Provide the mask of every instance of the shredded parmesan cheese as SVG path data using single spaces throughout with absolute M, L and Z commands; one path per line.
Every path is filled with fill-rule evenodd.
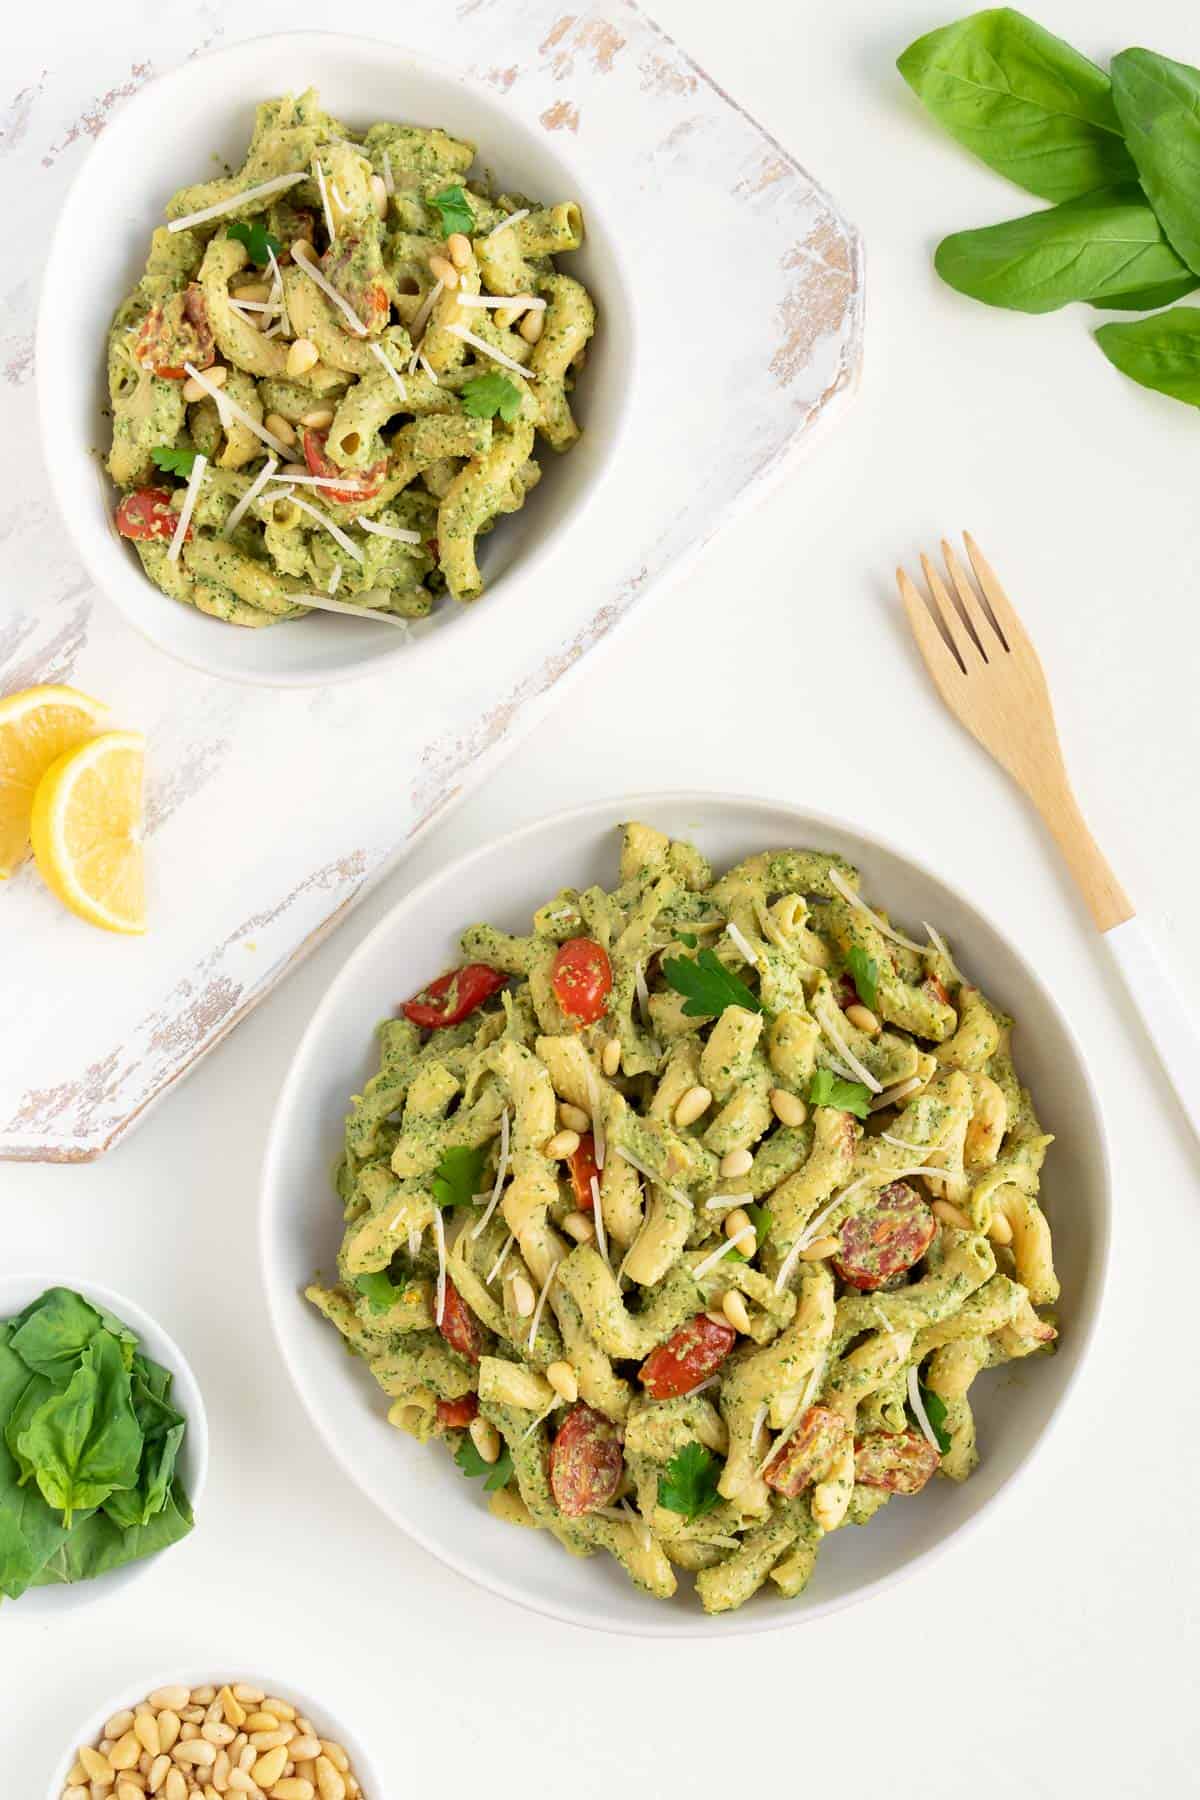
M 954 977 L 961 983 L 963 979 L 945 942 L 938 932 L 928 922 L 922 921 L 923 927 L 926 931 L 932 944 L 943 958 Z
M 639 960 L 635 965 L 634 972 L 635 990 L 640 1014 L 644 1024 L 650 1025 L 649 1007 L 649 992 L 642 965 Z
M 879 1135 L 881 1140 L 895 1147 L 901 1148 L 918 1155 L 944 1154 L 944 1147 L 940 1146 L 919 1145 L 882 1131 Z
M 330 185 L 330 190 L 334 204 L 343 215 L 348 214 L 350 210 L 336 183 L 331 180 Z
M 883 1090 L 882 1085 L 856 1057 L 836 1030 L 829 1023 L 823 1023 L 822 1028 L 840 1055 L 853 1071 L 858 1080 L 867 1087 L 872 1094 L 879 1095 Z
M 920 953 L 924 948 L 895 930 L 867 905 L 835 868 L 831 867 L 828 872 L 831 883 L 848 903 L 868 917 L 881 934 L 906 948 Z
M 479 353 L 531 381 L 537 378 L 528 372 L 523 366 L 505 353 L 495 348 L 464 326 L 453 322 L 446 327 L 448 332 L 458 337 Z
M 229 514 L 220 534 L 223 538 L 228 538 L 258 495 L 273 475 L 278 465 L 274 458 L 268 458 L 263 468 L 254 479 L 251 485 Z
M 433 1216 L 433 1226 L 438 1258 L 438 1268 L 435 1303 L 435 1319 L 438 1326 L 442 1325 L 445 1306 L 447 1273 L 445 1235 L 441 1209 L 435 1206 Z
M 279 322 L 282 329 L 287 335 L 291 336 L 291 325 L 286 304 L 286 295 L 281 272 L 275 253 L 268 244 L 269 264 L 273 272 L 274 284 L 271 299 L 277 302 L 280 318 Z
M 605 1165 L 607 1149 L 604 1119 L 601 1094 L 590 1059 L 585 1059 L 585 1072 L 588 1089 L 589 1109 L 591 1115 L 595 1158 L 597 1169 L 602 1171 Z
M 726 1195 L 719 1194 L 711 1196 L 705 1203 L 705 1210 L 714 1210 L 720 1207 L 730 1208 L 736 1205 L 740 1205 L 745 1200 L 752 1197 L 748 1195 Z
M 169 222 L 167 226 L 168 231 L 173 233 L 244 208 L 248 202 L 279 192 L 300 182 L 305 179 L 304 172 L 278 177 L 243 191 L 239 195 Z
M 908 1369 L 907 1384 L 909 1401 L 922 1433 L 935 1451 L 940 1455 L 941 1449 L 921 1397 L 918 1371 L 916 1365 Z
M 285 461 L 289 458 L 288 448 L 277 438 L 191 364 L 184 362 L 185 373 L 192 378 L 216 400 L 220 411 L 222 404 L 243 424 L 281 458 Z
M 410 1257 L 414 1258 L 419 1254 L 423 1232 L 415 1227 L 411 1227 L 408 1234 L 408 1250 Z
M 351 477 L 325 477 L 302 473 L 295 473 L 281 470 L 279 480 L 290 487 L 296 485 L 332 488 L 357 494 L 363 490 L 365 485 Z
M 485 243 L 489 242 L 501 232 L 520 221 L 529 215 L 530 208 L 523 208 L 513 212 L 504 219 L 489 232 L 484 240 Z
M 310 516 L 326 529 L 343 550 L 359 563 L 363 562 L 363 553 L 344 532 L 316 507 L 285 489 L 277 496 L 273 494 L 269 498 L 287 496 L 296 507 Z
M 871 1114 L 891 1106 L 910 1095 L 924 1085 L 921 1077 L 914 1076 L 885 1090 L 870 1104 L 869 1110 Z
M 590 1187 L 593 1204 L 593 1215 L 597 1245 L 601 1256 L 607 1266 L 611 1267 L 601 1201 L 599 1180 L 594 1174 L 590 1179 Z
M 735 923 L 729 922 L 726 927 L 726 934 L 747 963 L 757 969 L 759 965 L 758 955 L 751 944 Z
M 558 1272 L 558 1261 L 556 1260 L 549 1269 L 542 1287 L 532 1318 L 527 1344 L 527 1351 L 533 1353 L 537 1332 L 550 1289 Z
M 381 346 L 377 343 L 372 342 L 368 347 L 376 359 L 386 371 L 402 402 L 406 402 L 407 396 L 401 377 L 384 352 Z
M 751 1225 L 743 1228 L 723 1243 L 719 1249 L 706 1258 L 692 1270 L 693 1279 L 699 1281 L 727 1254 L 742 1242 L 755 1236 L 755 1228 Z
M 354 333 L 361 338 L 368 334 L 366 327 L 344 298 L 317 267 L 305 257 L 297 258 L 293 249 L 293 256 L 296 266 L 314 282 L 343 314 Z
M 536 1416 L 528 1428 L 522 1434 L 518 1442 L 523 1444 L 552 1413 L 559 1402 L 557 1398 L 544 1411 Z
M 363 531 L 403 543 L 416 544 L 422 541 L 420 532 L 377 523 L 363 516 L 357 516 L 355 522 Z
M 170 561 L 177 561 L 181 551 L 205 474 L 208 459 L 201 453 L 197 453 L 193 462 L 182 507 L 167 554 Z
M 336 239 L 336 233 L 332 211 L 329 201 L 324 174 L 318 157 L 313 156 L 312 167 L 315 174 L 325 218 L 328 233 L 331 245 Z
M 515 1240 L 515 1234 L 510 1231 L 499 1255 L 485 1279 L 485 1285 L 490 1285 L 500 1273 Z
M 335 593 L 341 579 L 342 573 L 342 568 L 341 564 L 336 564 L 327 586 L 327 593 L 330 597 Z
M 409 624 L 407 620 L 389 612 L 362 604 L 353 604 L 336 600 L 328 596 L 308 593 L 294 596 L 297 603 L 316 610 L 334 612 L 360 618 L 372 619 L 389 625 L 405 633 L 409 633 Z
M 544 310 L 547 303 L 543 298 L 527 294 L 512 296 L 476 295 L 472 294 L 456 294 L 456 302 L 458 306 L 466 308 L 493 309 L 511 309 L 524 311 Z
M 501 1114 L 497 1170 L 491 1194 L 484 1214 L 473 1228 L 472 1235 L 473 1239 L 478 1239 L 490 1221 L 500 1200 L 501 1193 L 509 1162 L 510 1130 L 510 1115 L 507 1108 Z
M 426 297 L 414 318 L 410 329 L 413 342 L 419 337 L 444 289 L 445 283 L 439 279 Z
M 418 354 L 418 362 L 421 369 L 435 386 L 439 385 L 437 374 L 422 349 Z
M 389 153 L 385 148 L 382 155 L 383 178 L 386 190 L 389 196 L 393 196 L 395 192 L 394 178 Z
M 804 1392 L 796 1408 L 784 1429 L 771 1445 L 766 1456 L 755 1471 L 760 1477 L 775 1456 L 790 1440 L 799 1427 L 815 1395 L 824 1371 L 825 1359 L 822 1355 L 814 1365 Z

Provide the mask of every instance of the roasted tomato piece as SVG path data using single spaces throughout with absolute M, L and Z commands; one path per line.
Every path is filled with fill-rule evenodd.
M 836 978 L 834 985 L 835 996 L 839 1007 L 844 1010 L 851 1005 L 861 1003 L 857 988 L 853 978 L 847 971 L 843 971 Z
M 551 984 L 558 1003 L 564 1013 L 581 1023 L 593 1023 L 603 1015 L 612 986 L 612 971 L 609 958 L 603 947 L 592 939 L 580 937 L 567 940 L 559 948 L 552 967 Z
M 183 291 L 152 307 L 140 326 L 134 345 L 134 358 L 162 379 L 186 380 L 185 362 L 203 371 L 211 366 L 215 357 L 214 339 L 202 289 L 193 281 Z
M 439 1428 L 445 1430 L 464 1429 L 468 1427 L 477 1415 L 479 1410 L 478 1394 L 471 1392 L 459 1398 L 452 1400 L 438 1400 L 436 1407 L 436 1417 Z
M 475 963 L 444 973 L 399 1008 L 405 1017 L 422 1028 L 435 1029 L 459 1023 L 505 984 L 507 976 L 485 964 Z
M 124 496 L 115 513 L 115 523 L 119 535 L 133 540 L 172 539 L 180 516 L 171 509 L 172 492 L 164 488 L 146 488 Z M 184 537 L 190 539 L 193 533 L 190 524 Z
M 788 1497 L 794 1497 L 807 1487 L 825 1478 L 836 1455 L 849 1436 L 849 1428 L 840 1416 L 823 1405 L 812 1405 L 805 1411 L 795 1432 L 776 1452 L 764 1469 L 763 1478 L 768 1485 Z
M 920 1491 L 940 1465 L 939 1453 L 920 1432 L 911 1428 L 899 1434 L 877 1433 L 858 1441 L 855 1452 L 855 1479 L 860 1484 L 906 1495 Z
M 923 1257 L 935 1234 L 936 1223 L 930 1206 L 905 1182 L 895 1182 L 883 1189 L 872 1205 L 845 1221 L 838 1233 L 839 1249 L 833 1265 L 843 1280 L 861 1291 L 873 1291 Z
M 328 248 L 321 259 L 322 272 L 371 334 L 379 334 L 387 323 L 390 312 L 390 299 L 382 277 L 382 263 L 379 249 L 360 237 L 342 236 Z
M 639 1378 L 650 1397 L 657 1400 L 672 1398 L 690 1392 L 717 1369 L 733 1347 L 737 1334 L 731 1326 L 717 1323 L 705 1313 L 699 1313 L 673 1333 L 667 1341 L 651 1352 L 639 1370 Z
M 950 1005 L 950 995 L 942 981 L 935 975 L 928 975 L 922 985 L 937 1001 L 944 1005 Z
M 554 1500 L 561 1513 L 568 1517 L 578 1517 L 609 1504 L 619 1488 L 623 1471 L 623 1455 L 617 1427 L 602 1414 L 580 1402 L 572 1408 L 554 1438 L 549 1457 L 549 1480 Z
M 438 1330 L 449 1346 L 473 1362 L 479 1362 L 483 1347 L 483 1335 L 481 1325 L 459 1294 L 452 1281 L 447 1277 L 441 1318 L 438 1323 Z
M 386 456 L 366 468 L 348 471 L 339 468 L 324 452 L 328 431 L 304 430 L 302 439 L 305 461 L 310 473 L 323 479 L 333 481 L 343 478 L 356 484 L 352 487 L 323 487 L 319 491 L 322 496 L 338 504 L 360 503 L 374 497 L 382 487 L 387 469 Z
M 591 1132 L 581 1134 L 579 1147 L 567 1160 L 578 1209 L 585 1212 L 594 1211 L 593 1178 L 598 1179 L 599 1173 L 595 1151 L 595 1140 Z

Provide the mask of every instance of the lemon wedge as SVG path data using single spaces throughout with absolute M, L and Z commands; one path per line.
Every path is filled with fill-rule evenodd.
M 31 838 L 37 865 L 48 886 L 70 909 L 88 921 L 110 931 L 137 934 L 146 929 L 142 837 L 144 738 L 139 732 L 112 732 L 93 737 L 60 757 L 45 773 L 35 793 L 31 822 Z
M 30 688 L 0 699 L 0 880 L 8 878 L 28 853 L 30 820 L 36 787 L 49 766 L 69 750 L 93 736 L 108 719 L 107 708 L 89 696 L 70 687 L 49 685 Z

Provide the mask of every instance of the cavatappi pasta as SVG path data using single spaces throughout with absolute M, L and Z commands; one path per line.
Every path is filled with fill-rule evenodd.
M 1057 1284 L 1038 1178 L 1048 1143 L 1011 1061 L 1011 1021 L 960 973 L 939 936 L 917 945 L 859 898 L 859 873 L 838 856 L 804 849 L 760 853 L 717 878 L 698 849 L 636 822 L 624 828 L 618 887 L 562 891 L 537 912 L 528 936 L 476 924 L 462 935 L 463 967 L 439 977 L 380 1028 L 381 1066 L 352 1104 L 336 1183 L 347 1220 L 336 1285 L 307 1290 L 390 1398 L 389 1420 L 421 1440 L 444 1438 L 467 1473 L 484 1474 L 500 1518 L 547 1531 L 575 1555 L 607 1550 L 654 1597 L 669 1598 L 685 1569 L 711 1613 L 738 1607 L 767 1582 L 787 1597 L 805 1588 L 823 1535 L 867 1521 L 896 1494 L 915 1494 L 935 1472 L 959 1482 L 978 1461 L 969 1390 L 981 1371 L 1051 1347 Z
M 260 104 L 245 164 L 237 173 L 180 190 L 167 205 L 167 225 L 154 231 L 145 275 L 117 311 L 107 344 L 112 441 L 107 469 L 122 494 L 116 529 L 133 543 L 148 576 L 169 596 L 234 625 L 261 626 L 303 615 L 312 605 L 416 620 L 444 593 L 466 603 L 483 593 L 477 541 L 506 514 L 520 509 L 541 475 L 534 442 L 567 452 L 580 436 L 569 397 L 596 320 L 590 295 L 555 259 L 582 243 L 583 220 L 574 201 L 548 205 L 467 182 L 476 148 L 438 129 L 383 123 L 356 134 L 324 112 L 312 91 Z

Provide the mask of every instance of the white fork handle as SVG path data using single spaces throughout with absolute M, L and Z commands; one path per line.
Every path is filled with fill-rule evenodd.
M 1118 924 L 1102 934 L 1192 1128 L 1200 1139 L 1200 1031 L 1185 1009 L 1176 986 L 1152 937 L 1135 915 Z

